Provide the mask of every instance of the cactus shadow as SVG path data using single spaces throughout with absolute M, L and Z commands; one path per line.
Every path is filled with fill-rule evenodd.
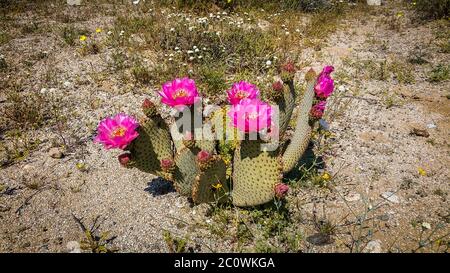
M 147 183 L 147 187 L 143 190 L 147 192 L 148 192 L 154 196 L 159 196 L 167 194 L 173 192 L 175 192 L 175 188 L 174 188 L 172 183 L 171 182 L 160 177 L 156 177 L 149 182 Z
M 318 156 L 314 153 L 313 148 L 314 146 L 312 142 L 310 142 L 307 149 L 306 149 L 304 153 L 291 172 L 289 172 L 286 176 L 286 178 L 291 179 L 297 179 L 301 177 L 305 174 L 305 170 L 308 170 L 312 168 L 319 169 L 323 169 L 325 166 L 322 156 Z

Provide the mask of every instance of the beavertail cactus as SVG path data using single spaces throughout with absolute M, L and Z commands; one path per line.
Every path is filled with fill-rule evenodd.
M 288 185 L 282 183 L 283 176 L 294 168 L 309 145 L 312 129 L 315 123 L 324 115 L 327 99 L 334 91 L 334 82 L 331 76 L 334 68 L 327 65 L 318 76 L 312 69 L 305 76 L 306 87 L 304 92 L 298 92 L 294 83 L 296 66 L 291 61 L 279 69 L 281 80 L 274 82 L 271 89 L 267 94 L 274 104 L 261 100 L 259 89 L 254 85 L 244 81 L 233 84 L 226 94 L 230 105 L 220 107 L 209 117 L 203 119 L 201 101 L 195 82 L 188 78 L 177 79 L 165 83 L 159 93 L 161 102 L 179 111 L 170 127 L 158 112 L 157 106 L 148 99 L 144 100 L 142 107 L 145 117 L 139 124 L 135 118 L 122 114 L 107 118 L 100 122 L 95 140 L 107 149 L 117 148 L 126 151 L 117 158 L 122 166 L 133 168 L 162 177 L 172 182 L 175 188 L 180 194 L 188 196 L 196 203 L 216 203 L 231 202 L 237 206 L 255 206 L 285 197 L 289 189 Z M 299 106 L 294 133 L 290 139 L 285 136 L 297 102 Z M 278 143 L 279 135 L 284 140 Z

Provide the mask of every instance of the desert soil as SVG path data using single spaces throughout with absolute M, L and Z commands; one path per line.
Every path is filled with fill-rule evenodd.
M 310 48 L 302 52 L 302 63 L 309 63 L 298 73 L 301 77 L 311 66 L 317 70 L 326 64 L 335 65 L 336 92 L 332 99 L 327 118 L 332 136 L 326 140 L 325 170 L 334 177 L 327 187 L 301 187 L 291 191 L 288 197 L 295 220 L 290 224 L 303 235 L 298 251 L 310 252 L 355 251 L 378 252 L 443 251 L 448 248 L 450 211 L 449 180 L 449 104 L 450 86 L 448 81 L 433 83 L 426 81 L 430 72 L 438 63 L 449 64 L 449 54 L 441 52 L 435 41 L 436 31 L 442 31 L 437 22 L 416 22 L 410 10 L 394 5 L 375 8 L 363 16 L 346 19 L 320 48 Z M 157 97 L 156 89 L 120 80 L 112 74 L 105 73 L 112 49 L 104 49 L 98 54 L 82 56 L 72 47 L 66 46 L 52 29 L 58 25 L 60 18 L 56 13 L 83 15 L 90 7 L 57 6 L 55 14 L 47 11 L 52 6 L 44 5 L 15 14 L 7 30 L 13 38 L 0 46 L 0 53 L 8 63 L 8 70 L 1 72 L 0 107 L 6 103 L 6 95 L 10 90 L 5 81 L 12 79 L 18 80 L 27 92 L 40 92 L 59 101 L 70 116 L 64 132 L 70 147 L 61 159 L 50 156 L 49 151 L 60 138 L 56 128 L 45 126 L 33 132 L 33 138 L 40 140 L 38 147 L 22 160 L 4 165 L 0 170 L 0 252 L 67 252 L 85 237 L 74 216 L 89 228 L 97 217 L 98 232 L 108 232 L 110 237 L 116 237 L 107 245 L 121 252 L 169 252 L 163 234 L 166 230 L 180 238 L 188 237 L 192 251 L 208 252 L 238 251 L 235 242 L 211 235 L 204 224 L 212 222 L 204 205 L 194 207 L 186 197 L 181 196 L 166 182 L 137 170 L 122 168 L 117 161 L 118 151 L 106 151 L 99 145 L 92 142 L 97 122 L 104 117 L 119 111 L 142 116 L 139 106 L 145 97 Z M 373 68 L 363 66 L 365 60 L 388 61 L 404 60 L 414 77 L 414 83 L 404 83 L 393 77 L 378 79 L 368 76 Z M 94 32 L 97 27 L 104 29 L 100 36 L 104 39 L 115 18 L 105 12 L 73 23 Z M 317 229 L 317 219 L 326 219 L 335 225 L 331 238 L 321 239 Z M 32 22 L 49 26 L 48 31 L 21 34 L 18 27 Z M 411 64 L 406 60 L 419 49 L 425 53 L 426 64 Z M 405 13 L 397 28 L 389 22 L 400 10 Z M 50 69 L 57 71 L 51 84 L 44 80 Z M 412 133 L 413 129 L 426 131 L 425 137 Z M 41 53 L 47 57 L 41 59 L 35 57 Z

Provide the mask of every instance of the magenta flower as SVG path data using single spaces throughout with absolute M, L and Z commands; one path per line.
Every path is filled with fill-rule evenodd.
M 229 110 L 228 114 L 231 119 L 231 125 L 237 128 L 246 133 L 251 132 L 258 132 L 263 129 L 269 128 L 271 126 L 272 110 L 271 106 L 266 103 L 261 101 L 258 99 L 244 99 L 238 104 L 232 105 L 231 109 Z
M 241 82 L 233 84 L 232 88 L 227 91 L 229 103 L 233 105 L 238 104 L 241 100 L 246 99 L 255 99 L 259 97 L 259 91 L 256 86 L 247 82 L 243 81 L 241 81 Z
M 323 115 L 325 110 L 326 105 L 326 101 L 320 101 L 312 107 L 310 111 L 310 115 L 314 118 L 318 119 L 322 118 Z
M 140 135 L 136 131 L 139 125 L 137 121 L 132 117 L 122 113 L 120 113 L 112 117 L 108 117 L 101 121 L 98 126 L 97 131 L 97 135 L 93 142 L 102 143 L 106 149 L 116 148 L 125 149 L 133 140 Z
M 285 184 L 281 183 L 279 183 L 275 185 L 275 189 L 274 189 L 276 197 L 281 199 L 282 198 L 286 196 L 289 190 L 289 186 Z
M 188 106 L 193 104 L 199 99 L 199 95 L 194 80 L 185 77 L 185 78 L 173 80 L 162 85 L 162 91 L 158 94 L 162 97 L 161 102 L 169 106 L 174 107 L 179 107 Z
M 334 90 L 334 80 L 332 79 L 330 74 L 334 71 L 334 67 L 332 66 L 326 66 L 323 70 L 319 75 L 317 82 L 314 88 L 315 90 L 316 96 L 321 99 L 325 99 L 329 97 L 332 93 Z

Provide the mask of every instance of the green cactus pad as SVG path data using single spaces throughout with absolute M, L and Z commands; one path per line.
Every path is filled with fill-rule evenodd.
M 174 184 L 176 191 L 182 195 L 191 196 L 192 190 L 192 185 L 194 181 L 200 170 L 196 163 L 196 156 L 189 148 L 183 148 L 175 157 L 175 161 L 176 167 L 173 173 Z
M 229 187 L 228 187 L 226 171 L 227 171 L 227 167 L 223 160 L 219 156 L 215 156 L 211 163 L 209 168 L 201 171 L 197 176 L 193 185 L 192 192 L 192 197 L 194 202 L 198 204 L 201 203 L 220 202 L 224 202 L 228 200 Z
M 212 154 L 216 152 L 216 143 L 212 129 L 212 123 L 210 122 L 206 122 L 203 127 L 202 133 L 204 133 L 200 136 L 195 135 L 196 139 L 196 146 L 198 149 L 207 151 Z
M 307 148 L 310 140 L 311 134 L 311 128 L 309 125 L 309 112 L 312 106 L 313 101 L 314 97 L 314 86 L 316 82 L 316 73 L 312 70 L 310 70 L 305 77 L 307 84 L 305 91 L 302 97 L 302 101 L 300 103 L 299 111 L 294 134 L 282 157 L 283 167 L 283 173 L 287 173 L 291 171 L 298 162 L 303 154 Z
M 284 88 L 283 95 L 275 102 L 278 104 L 279 108 L 279 121 L 280 135 L 283 135 L 287 128 L 291 119 L 292 114 L 295 107 L 296 94 L 293 81 L 289 80 L 286 84 L 290 88 Z
M 164 120 L 158 114 L 139 126 L 137 130 L 139 137 L 134 140 L 130 146 L 129 149 L 131 153 L 132 162 L 132 166 L 137 168 L 142 171 L 150 173 L 158 176 L 161 175 L 162 171 L 160 164 L 160 159 L 173 159 L 172 144 L 168 127 Z
M 253 206 L 263 204 L 271 201 L 274 197 L 274 186 L 281 181 L 282 176 L 281 172 L 282 168 L 281 163 L 277 155 L 277 151 L 269 152 L 265 151 L 261 151 L 261 147 L 262 141 L 253 141 L 247 140 L 242 142 L 240 146 L 236 149 L 235 154 L 232 196 L 234 205 L 239 206 Z

